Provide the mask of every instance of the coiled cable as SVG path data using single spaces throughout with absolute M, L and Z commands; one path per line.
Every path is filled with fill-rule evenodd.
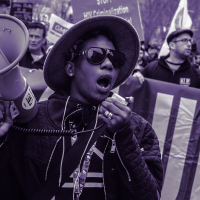
M 16 126 L 12 125 L 10 128 L 11 130 L 22 133 L 29 135 L 42 136 L 73 136 L 77 135 L 81 133 L 84 133 L 96 130 L 102 127 L 105 124 L 101 124 L 101 125 L 94 129 L 84 131 L 76 132 L 74 131 L 76 130 L 54 130 L 38 129 L 29 129 Z

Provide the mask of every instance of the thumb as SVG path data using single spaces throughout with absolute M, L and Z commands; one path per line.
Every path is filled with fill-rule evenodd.
M 134 98 L 133 97 L 125 97 L 126 102 L 128 102 L 128 105 L 127 105 L 133 112 L 133 108 Z

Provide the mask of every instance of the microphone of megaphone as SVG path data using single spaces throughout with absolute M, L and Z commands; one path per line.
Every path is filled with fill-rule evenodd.
M 18 64 L 26 52 L 28 47 L 29 39 L 29 34 L 27 29 L 25 25 L 18 19 L 12 16 L 0 14 L 0 99 L 2 100 L 11 101 L 16 106 L 17 112 L 20 114 L 15 118 L 17 123 L 24 123 L 30 120 L 36 115 L 38 110 L 37 106 L 37 102 L 25 78 L 21 73 Z

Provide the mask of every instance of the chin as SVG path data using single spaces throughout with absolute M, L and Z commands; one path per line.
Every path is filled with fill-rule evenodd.
M 38 48 L 36 47 L 29 46 L 29 49 L 32 50 L 36 50 Z
M 91 103 L 94 104 L 99 104 L 103 102 L 109 95 L 110 94 L 105 94 L 103 95 L 99 95 L 93 98 Z

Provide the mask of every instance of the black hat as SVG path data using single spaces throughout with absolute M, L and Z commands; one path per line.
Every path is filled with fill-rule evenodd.
M 46 59 L 44 66 L 44 78 L 48 86 L 53 90 L 66 89 L 69 85 L 70 78 L 66 75 L 65 70 L 66 63 L 67 59 L 67 55 L 66 52 L 70 52 L 70 48 L 74 45 L 77 40 L 81 38 L 84 34 L 94 30 L 106 28 L 112 35 L 117 49 L 125 54 L 126 60 L 124 67 L 120 71 L 117 79 L 113 87 L 114 88 L 118 86 L 126 80 L 131 74 L 136 64 L 138 59 L 140 46 L 139 41 L 139 37 L 136 30 L 129 22 L 124 19 L 120 17 L 114 16 L 95 16 L 97 17 L 88 18 L 81 21 L 76 24 L 69 29 L 56 43 L 51 50 Z
M 10 0 L 0 0 L 0 3 L 4 3 L 8 6 L 10 6 Z
M 188 33 L 192 38 L 193 36 L 193 31 L 189 29 L 180 29 L 182 30 L 177 30 L 169 34 L 169 36 L 167 38 L 167 42 L 168 44 L 175 38 L 185 33 Z

